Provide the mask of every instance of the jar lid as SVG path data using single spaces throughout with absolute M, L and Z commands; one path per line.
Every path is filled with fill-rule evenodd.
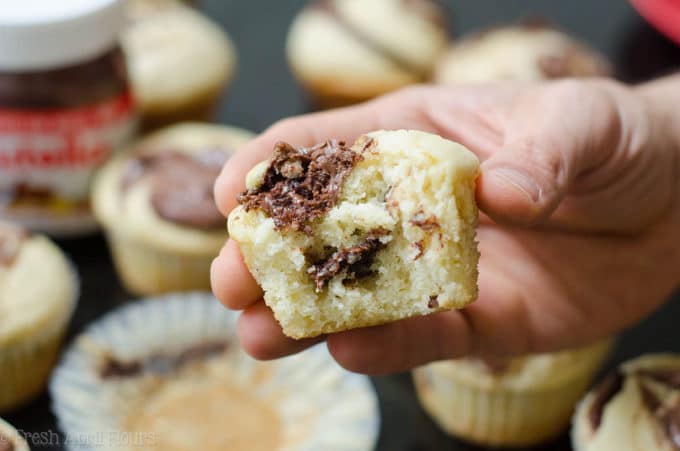
M 125 22 L 123 3 L 119 0 L 0 0 L 0 72 L 18 72 L 53 69 L 73 65 L 99 56 L 115 45 Z

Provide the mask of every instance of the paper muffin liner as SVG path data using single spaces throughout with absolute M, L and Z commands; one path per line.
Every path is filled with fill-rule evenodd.
M 550 384 L 539 387 L 526 386 L 522 389 L 505 387 L 499 384 L 493 387 L 476 385 L 469 380 L 459 379 L 454 372 L 446 371 L 447 362 L 440 362 L 422 367 L 413 371 L 414 382 L 417 394 L 423 408 L 438 425 L 447 433 L 477 444 L 498 447 L 523 447 L 536 445 L 554 438 L 567 428 L 575 405 L 585 392 L 611 348 L 611 341 L 591 348 L 579 364 L 580 370 L 558 384 Z M 560 369 L 555 369 L 554 376 Z
M 107 237 L 116 269 L 122 282 L 129 291 L 136 295 L 154 295 L 175 292 L 181 292 L 210 289 L 210 267 L 215 255 L 191 255 L 174 253 L 148 245 L 139 241 L 130 239 L 120 234 L 109 231 Z
M 0 346 L 0 412 L 5 412 L 24 404 L 36 397 L 42 392 L 56 363 L 61 346 L 69 324 L 75 310 L 80 293 L 80 280 L 75 266 L 69 262 L 75 288 L 74 297 L 69 307 L 61 316 L 52 318 L 46 322 L 47 327 L 34 329 L 31 334 L 19 342 Z
M 29 451 L 29 446 L 25 440 L 18 431 L 9 424 L 0 418 L 0 449 L 5 449 L 7 444 L 2 442 L 9 439 L 13 446 L 12 451 Z
M 193 436 L 190 448 L 209 450 L 219 441 L 221 449 L 232 449 L 232 444 L 225 437 L 235 432 L 229 427 L 244 427 L 242 417 L 249 417 L 251 406 L 266 406 L 274 415 L 274 423 L 256 415 L 258 432 L 267 437 L 276 428 L 277 449 L 284 451 L 303 450 L 371 450 L 375 444 L 379 427 L 377 400 L 368 378 L 346 372 L 336 365 L 324 346 L 317 346 L 301 354 L 270 362 L 256 362 L 240 349 L 235 333 L 237 313 L 227 311 L 211 295 L 202 293 L 184 293 L 149 299 L 122 307 L 90 326 L 65 354 L 50 383 L 54 412 L 63 431 L 70 437 L 83 438 L 69 442 L 68 449 L 190 449 L 177 442 Z M 161 375 L 138 375 L 130 378 L 106 379 L 101 376 L 101 355 L 113 355 L 118 360 L 127 362 L 175 352 L 218 341 L 228 344 L 225 353 L 202 362 L 202 366 L 185 368 Z M 191 406 L 191 399 L 201 398 L 202 388 L 214 383 L 249 400 L 237 419 L 221 414 L 212 416 L 204 412 L 205 400 Z M 182 413 L 199 409 L 197 421 L 174 422 L 165 415 L 151 414 L 168 393 L 177 393 L 189 385 L 191 396 L 182 404 Z M 130 418 L 160 418 L 166 422 L 152 430 L 126 427 L 137 423 Z M 206 433 L 202 423 L 211 423 L 213 417 L 220 428 L 214 433 Z M 226 407 L 239 401 L 232 397 L 228 402 L 218 402 Z M 254 442 L 245 449 L 259 450 Z

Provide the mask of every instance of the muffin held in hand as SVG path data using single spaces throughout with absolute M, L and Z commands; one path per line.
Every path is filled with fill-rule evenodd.
M 500 447 L 523 447 L 535 445 L 555 437 L 566 428 L 575 405 L 587 388 L 611 348 L 611 339 L 587 347 L 550 354 L 533 355 L 500 362 L 488 362 L 472 359 L 466 359 L 438 362 L 416 369 L 413 373 L 416 390 L 423 407 L 440 427 L 448 433 L 481 445 Z
M 360 102 L 411 84 L 422 82 L 428 79 L 437 60 L 445 49 L 448 41 L 447 12 L 434 0 L 313 0 L 301 12 L 292 24 L 287 41 L 288 61 L 295 75 L 323 108 Z
M 225 220 L 214 204 L 213 184 L 230 155 L 251 138 L 251 133 L 236 128 L 203 124 L 181 124 L 161 130 L 143 139 L 105 166 L 95 181 L 93 192 L 93 208 L 108 237 L 117 269 L 127 289 L 136 294 L 149 294 L 200 289 L 209 289 L 210 264 L 227 238 Z
M 680 447 L 680 355 L 666 354 L 657 354 L 644 356 L 625 363 L 588 394 L 579 406 L 573 421 L 572 440 L 575 451 L 677 451 Z
M 142 116 L 143 126 L 148 129 L 184 120 L 207 120 L 211 118 L 227 85 L 231 81 L 236 65 L 236 54 L 232 42 L 220 26 L 193 9 L 169 2 L 129 2 L 128 13 L 131 23 L 122 36 L 122 43 L 128 59 L 128 67 L 136 101 Z
M 611 68 L 606 59 L 594 50 L 564 33 L 544 23 L 527 23 L 522 25 L 499 27 L 475 34 L 454 45 L 438 64 L 435 73 L 435 82 L 442 84 L 450 84 L 503 80 L 538 81 L 556 78 L 606 76 L 610 75 Z
M 11 224 L 0 222 L 0 412 L 7 411 L 29 401 L 42 391 L 57 356 L 61 342 L 75 307 L 79 291 L 77 277 L 70 263 L 58 247 L 45 237 L 31 234 Z
M 336 141 L 328 141 L 313 147 L 296 149 L 285 143 L 277 144 L 272 158 L 255 167 L 247 176 L 247 190 L 239 198 L 240 205 L 229 215 L 229 233 L 238 243 L 250 271 L 265 291 L 265 300 L 287 335 L 294 338 L 310 337 L 359 327 L 376 325 L 409 317 L 465 306 L 476 298 L 478 252 L 474 236 L 478 215 L 474 195 L 479 163 L 475 155 L 460 145 L 424 132 L 400 130 L 374 132 L 361 137 L 352 146 Z

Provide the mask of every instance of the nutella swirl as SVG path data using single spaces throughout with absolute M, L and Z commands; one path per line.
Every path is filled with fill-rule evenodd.
M 238 198 L 238 202 L 248 211 L 252 209 L 260 209 L 273 219 L 277 229 L 290 229 L 312 234 L 311 222 L 319 218 L 333 207 L 339 199 L 343 183 L 354 167 L 363 157 L 341 141 L 330 140 L 313 147 L 296 149 L 288 144 L 281 142 L 276 145 L 262 184 L 258 188 L 245 191 Z M 372 140 L 363 144 L 363 151 L 372 145 Z
M 593 431 L 597 431 L 601 426 L 604 413 L 607 406 L 623 389 L 626 378 L 632 378 L 640 395 L 643 409 L 647 412 L 657 426 L 662 439 L 674 449 L 680 450 L 680 397 L 673 397 L 665 396 L 670 392 L 677 392 L 680 388 L 680 368 L 676 369 L 644 369 L 625 374 L 618 371 L 610 376 L 596 388 L 595 396 L 588 413 L 589 420 Z
M 147 178 L 151 179 L 151 204 L 156 213 L 165 220 L 179 225 L 206 230 L 224 229 L 225 219 L 215 205 L 213 186 L 223 166 L 229 157 L 227 151 L 212 149 L 200 153 L 192 154 L 171 151 L 148 155 L 144 155 L 129 161 L 122 177 L 122 189 L 125 191 L 140 180 Z

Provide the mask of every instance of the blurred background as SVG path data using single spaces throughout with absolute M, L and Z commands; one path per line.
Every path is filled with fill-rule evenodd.
M 488 26 L 513 22 L 532 16 L 543 16 L 578 37 L 589 43 L 613 60 L 618 76 L 627 81 L 637 82 L 668 71 L 680 65 L 680 48 L 657 32 L 645 22 L 626 0 L 573 0 L 568 2 L 533 0 L 483 0 L 467 1 L 441 0 L 451 10 L 451 26 L 455 38 Z M 285 56 L 285 39 L 288 28 L 295 15 L 306 2 L 302 0 L 271 1 L 259 0 L 202 0 L 200 6 L 203 11 L 223 24 L 234 39 L 239 55 L 239 69 L 228 99 L 220 109 L 220 121 L 260 131 L 278 119 L 307 111 L 309 106 L 289 71 Z
M 235 80 L 219 109 L 218 122 L 238 126 L 258 132 L 280 119 L 310 111 L 310 103 L 296 83 L 286 63 L 285 42 L 287 31 L 293 18 L 306 2 L 302 0 L 200 0 L 198 7 L 225 28 L 237 46 L 239 65 Z M 542 16 L 601 51 L 613 61 L 618 78 L 630 82 L 637 82 L 669 72 L 680 65 L 680 48 L 657 32 L 642 19 L 626 0 L 577 0 L 567 1 L 523 0 L 486 0 L 462 1 L 444 0 L 451 11 L 451 24 L 454 36 L 459 37 L 488 26 L 513 22 L 530 16 Z M 373 379 L 381 401 L 382 429 L 377 450 L 385 451 L 456 450 L 473 450 L 477 448 L 456 441 L 443 434 L 421 410 L 413 392 L 409 374 Z M 59 241 L 79 266 L 82 278 L 82 301 L 71 331 L 72 336 L 105 311 L 119 305 L 130 297 L 117 280 L 102 237 L 94 237 Z M 680 299 L 676 299 L 663 309 L 624 335 L 608 366 L 639 354 L 652 351 L 680 351 L 676 322 L 680 315 Z M 47 395 L 27 407 L 8 416 L 8 420 L 22 430 L 37 432 L 56 429 L 54 418 L 49 412 Z M 571 449 L 566 435 L 558 441 L 541 449 L 564 451 Z

